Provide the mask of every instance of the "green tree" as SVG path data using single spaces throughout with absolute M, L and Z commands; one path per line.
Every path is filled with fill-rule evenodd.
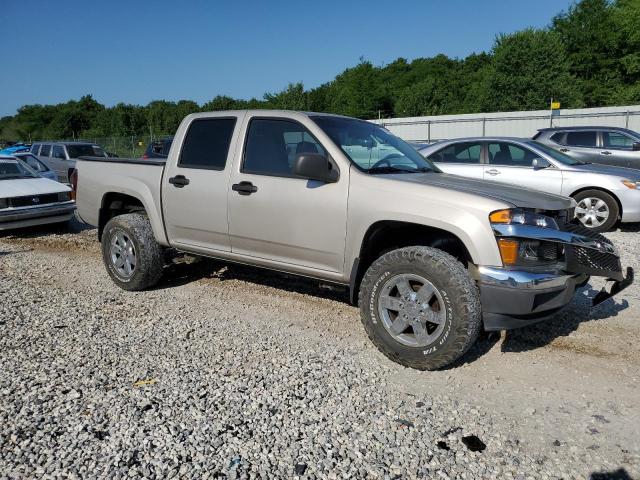
M 510 35 L 501 35 L 497 38 L 492 51 L 493 57 L 487 80 L 487 94 L 485 107 L 486 111 L 532 110 L 548 108 L 550 99 L 558 99 L 567 107 L 576 107 L 581 105 L 581 95 L 575 84 L 575 78 L 571 75 L 565 49 L 559 34 L 546 30 L 527 29 Z

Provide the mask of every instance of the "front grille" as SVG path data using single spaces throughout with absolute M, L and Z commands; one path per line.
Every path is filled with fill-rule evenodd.
M 586 248 L 577 246 L 572 246 L 574 259 L 581 265 L 585 267 L 601 271 L 610 271 L 617 272 L 622 270 L 620 259 L 613 254 L 600 252 L 596 250 Z
M 8 206 L 15 208 L 19 207 L 36 206 L 40 205 L 45 204 L 55 203 L 59 201 L 58 193 L 51 194 L 37 195 L 30 196 L 14 197 L 8 199 Z
M 566 245 L 565 252 L 568 270 L 577 273 L 585 273 L 589 275 L 602 276 L 607 277 L 622 271 L 620 259 L 618 255 L 614 253 L 602 252 L 591 248 L 587 248 L 577 245 Z M 589 238 L 604 245 L 614 247 L 613 243 L 606 237 L 591 230 L 581 225 L 573 223 L 567 223 L 560 226 L 562 230 Z

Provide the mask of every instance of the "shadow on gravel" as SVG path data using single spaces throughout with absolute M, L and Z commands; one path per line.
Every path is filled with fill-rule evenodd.
M 589 475 L 589 480 L 634 480 L 624 468 L 619 468 L 618 470 L 607 472 L 594 472 Z
M 552 319 L 527 327 L 515 330 L 507 331 L 502 347 L 502 352 L 520 352 L 539 348 L 547 345 L 559 337 L 567 336 L 578 329 L 581 323 L 601 320 L 615 317 L 630 306 L 627 300 L 618 300 L 614 297 L 595 307 L 591 306 L 591 299 L 599 292 L 588 283 L 585 287 L 581 288 L 567 308 Z
M 625 224 L 619 224 L 618 228 L 617 230 L 621 232 L 640 232 L 640 223 L 627 223 Z
M 45 237 L 51 235 L 57 235 L 73 233 L 79 233 L 94 228 L 94 227 L 80 222 L 74 218 L 67 222 L 54 224 L 40 225 L 5 231 L 0 232 L 0 238 L 18 238 L 23 239 Z
M 182 285 L 203 279 L 219 281 L 228 281 L 235 280 L 262 286 L 269 287 L 284 291 L 325 298 L 349 304 L 348 292 L 339 286 L 333 287 L 322 286 L 320 281 L 243 265 L 219 262 L 211 259 L 187 257 L 186 261 L 180 257 L 176 257 L 173 262 L 168 266 L 162 280 L 154 289 L 164 289 Z

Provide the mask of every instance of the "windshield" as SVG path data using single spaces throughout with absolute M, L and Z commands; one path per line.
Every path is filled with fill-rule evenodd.
M 321 128 L 358 168 L 368 173 L 404 173 L 427 172 L 440 172 L 438 168 L 419 154 L 414 148 L 382 127 L 370 122 L 347 118 L 327 116 L 312 116 L 312 120 Z
M 31 178 L 38 177 L 38 175 L 26 165 L 23 163 L 18 161 L 4 160 L 0 160 L 0 180 L 16 179 L 25 178 Z
M 34 170 L 37 172 L 45 172 L 49 169 L 32 154 L 21 154 L 15 156 L 25 162 Z
M 536 141 L 529 141 L 525 142 L 535 147 L 548 155 L 554 159 L 566 165 L 571 165 L 584 164 L 584 162 L 573 158 L 546 145 Z
M 67 145 L 67 151 L 69 155 L 69 158 L 77 158 L 81 156 L 94 156 L 105 157 L 107 156 L 102 148 L 96 145 L 90 145 Z

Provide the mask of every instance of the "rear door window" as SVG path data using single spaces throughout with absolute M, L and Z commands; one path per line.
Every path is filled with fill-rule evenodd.
M 216 118 L 196 119 L 190 125 L 183 144 L 178 166 L 182 168 L 192 168 L 214 170 L 224 170 L 226 163 L 231 140 L 237 119 L 233 118 Z
M 571 131 L 567 132 L 566 139 L 566 144 L 570 146 L 597 147 L 597 131 Z
M 482 146 L 480 142 L 465 142 L 451 145 L 429 156 L 428 159 L 434 162 L 447 163 L 480 164 L 481 160 L 481 154 Z
M 50 157 L 51 149 L 51 145 L 42 145 L 40 152 L 40 156 L 49 157 Z

